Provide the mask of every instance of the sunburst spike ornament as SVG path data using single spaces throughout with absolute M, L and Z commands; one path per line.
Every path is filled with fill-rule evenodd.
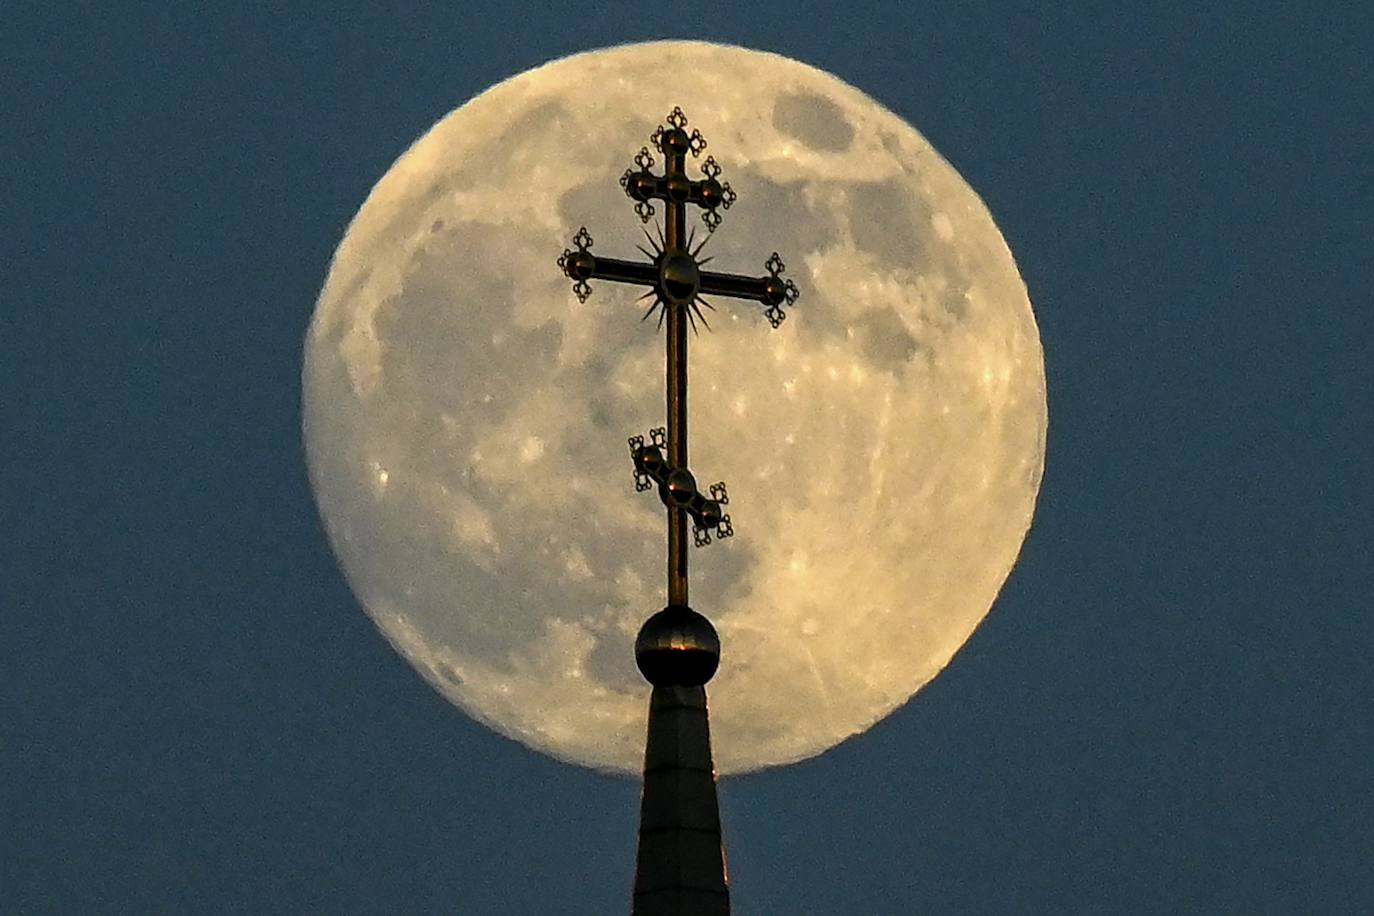
M 653 258 L 662 252 L 663 248 L 661 233 L 658 241 L 650 234 L 647 229 L 641 226 L 641 230 L 653 251 Z
M 709 307 L 709 303 L 705 303 L 699 298 L 691 304 L 691 312 L 688 314 L 695 314 L 695 317 L 700 320 L 708 332 L 712 330 L 699 305 L 705 304 Z

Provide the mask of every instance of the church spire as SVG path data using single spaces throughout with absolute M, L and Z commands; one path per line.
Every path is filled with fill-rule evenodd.
M 650 171 L 656 160 L 646 146 L 633 158 L 638 169 L 625 171 L 620 183 L 646 224 L 660 201 L 666 209 L 658 239 L 644 232 L 652 250 L 640 247 L 651 263 L 600 257 L 591 253 L 592 237 L 582 226 L 558 261 L 580 302 L 590 296 L 592 278 L 650 287 L 642 298 L 652 300 L 641 321 L 658 311 L 660 327 L 666 319 L 666 426 L 629 439 L 637 491 L 655 487 L 667 511 L 667 606 L 646 621 L 636 641 L 636 663 L 653 689 L 650 701 L 633 916 L 729 916 L 729 903 L 714 768 L 711 754 L 705 685 L 715 673 L 720 657 L 720 640 L 709 620 L 689 607 L 686 540 L 689 517 L 695 546 L 701 547 L 734 534 L 730 516 L 722 510 L 730 501 L 723 481 L 700 491 L 687 461 L 687 325 L 696 333 L 698 318 L 709 331 L 703 308 L 715 310 L 705 294 L 759 301 L 772 328 L 777 328 L 799 296 L 794 282 L 783 278 L 784 265 L 776 251 L 765 261 L 766 276 L 754 277 L 703 271 L 706 262 L 686 227 L 687 204 L 698 206 L 708 233 L 714 232 L 737 197 L 729 184 L 718 181 L 722 168 L 709 156 L 701 166 L 702 179 L 689 179 L 684 168 L 688 153 L 697 158 L 708 144 L 698 130 L 686 133 L 687 117 L 676 107 L 650 139 L 665 161 L 662 176 Z
M 649 714 L 632 916 L 728 916 L 730 909 L 704 683 L 715 671 L 719 658 L 719 642 L 709 620 L 684 606 L 671 605 L 647 620 L 636 643 L 636 659 L 643 674 L 653 685 Z

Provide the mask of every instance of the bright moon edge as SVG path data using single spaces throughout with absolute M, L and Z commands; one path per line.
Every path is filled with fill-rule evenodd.
M 599 253 L 628 257 L 639 228 L 616 180 L 661 115 L 681 103 L 742 196 L 710 244 L 723 269 L 750 273 L 776 247 L 804 292 L 793 319 L 769 337 L 755 314 L 739 309 L 691 346 L 693 467 L 701 478 L 728 480 L 742 539 L 693 554 L 693 601 L 722 631 L 722 669 L 710 686 L 717 766 L 723 775 L 787 763 L 820 753 L 890 713 L 944 667 L 986 614 L 1017 556 L 1030 521 L 1042 474 L 1047 413 L 1039 332 L 1009 250 L 980 199 L 912 128 L 865 96 L 826 73 L 776 55 L 717 45 L 675 42 L 624 46 L 558 60 L 497 85 L 434 125 L 375 187 L 338 248 L 306 342 L 304 424 L 311 475 L 327 530 L 350 583 L 381 631 L 439 692 L 494 729 L 562 760 L 628 774 L 641 767 L 648 689 L 634 670 L 630 645 L 639 622 L 662 603 L 662 517 L 629 488 L 623 436 L 662 421 L 662 340 L 626 318 L 627 292 L 601 283 L 581 309 L 551 261 L 579 224 L 589 224 Z M 589 543 L 585 500 L 547 494 L 536 482 L 553 468 L 582 491 L 600 493 Z M 665 61 L 690 75 L 663 87 Z M 786 469 L 806 471 L 802 493 Z M 575 87 L 598 86 L 590 102 Z

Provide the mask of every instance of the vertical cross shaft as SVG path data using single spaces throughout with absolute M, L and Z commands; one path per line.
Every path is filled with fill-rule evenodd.
M 666 340 L 666 395 L 668 459 L 673 467 L 688 468 L 687 425 L 687 362 L 686 311 L 682 308 L 668 308 Z M 667 591 L 669 604 L 689 605 L 687 545 L 687 513 L 682 506 L 671 504 L 667 507 L 668 521 Z M 685 203 L 668 196 L 666 203 L 664 234 L 665 254 L 685 252 Z M 671 183 L 674 177 L 685 178 L 685 151 L 669 149 L 666 154 L 665 183 Z

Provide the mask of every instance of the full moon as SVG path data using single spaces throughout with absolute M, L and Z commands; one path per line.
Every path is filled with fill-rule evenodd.
M 617 180 L 672 108 L 681 106 L 739 197 L 702 253 L 712 270 L 760 276 L 769 253 L 780 252 L 802 297 L 776 331 L 756 303 L 715 298 L 710 330 L 688 340 L 691 469 L 702 483 L 727 482 L 735 537 L 690 552 L 691 606 L 715 622 L 722 644 L 719 672 L 708 687 L 717 769 L 724 775 L 807 759 L 862 731 L 907 701 L 948 664 L 991 608 L 1027 533 L 1042 475 L 1047 418 L 1042 348 L 1027 293 L 1007 245 L 981 199 L 917 131 L 872 99 L 828 73 L 774 54 L 706 43 L 657 41 L 561 58 L 496 85 L 438 121 L 376 184 L 336 250 L 304 347 L 304 434 L 313 486 L 329 538 L 352 588 L 380 631 L 438 692 L 493 729 L 563 760 L 627 774 L 641 769 L 649 688 L 635 668 L 633 643 L 641 622 L 666 604 L 664 507 L 653 492 L 636 493 L 627 438 L 664 424 L 664 333 L 636 299 L 642 289 L 597 280 L 582 304 L 554 261 L 584 224 L 600 256 L 640 259 L 641 224 Z M 695 207 L 688 210 L 699 242 L 706 234 Z M 687 160 L 695 179 L 705 158 Z

